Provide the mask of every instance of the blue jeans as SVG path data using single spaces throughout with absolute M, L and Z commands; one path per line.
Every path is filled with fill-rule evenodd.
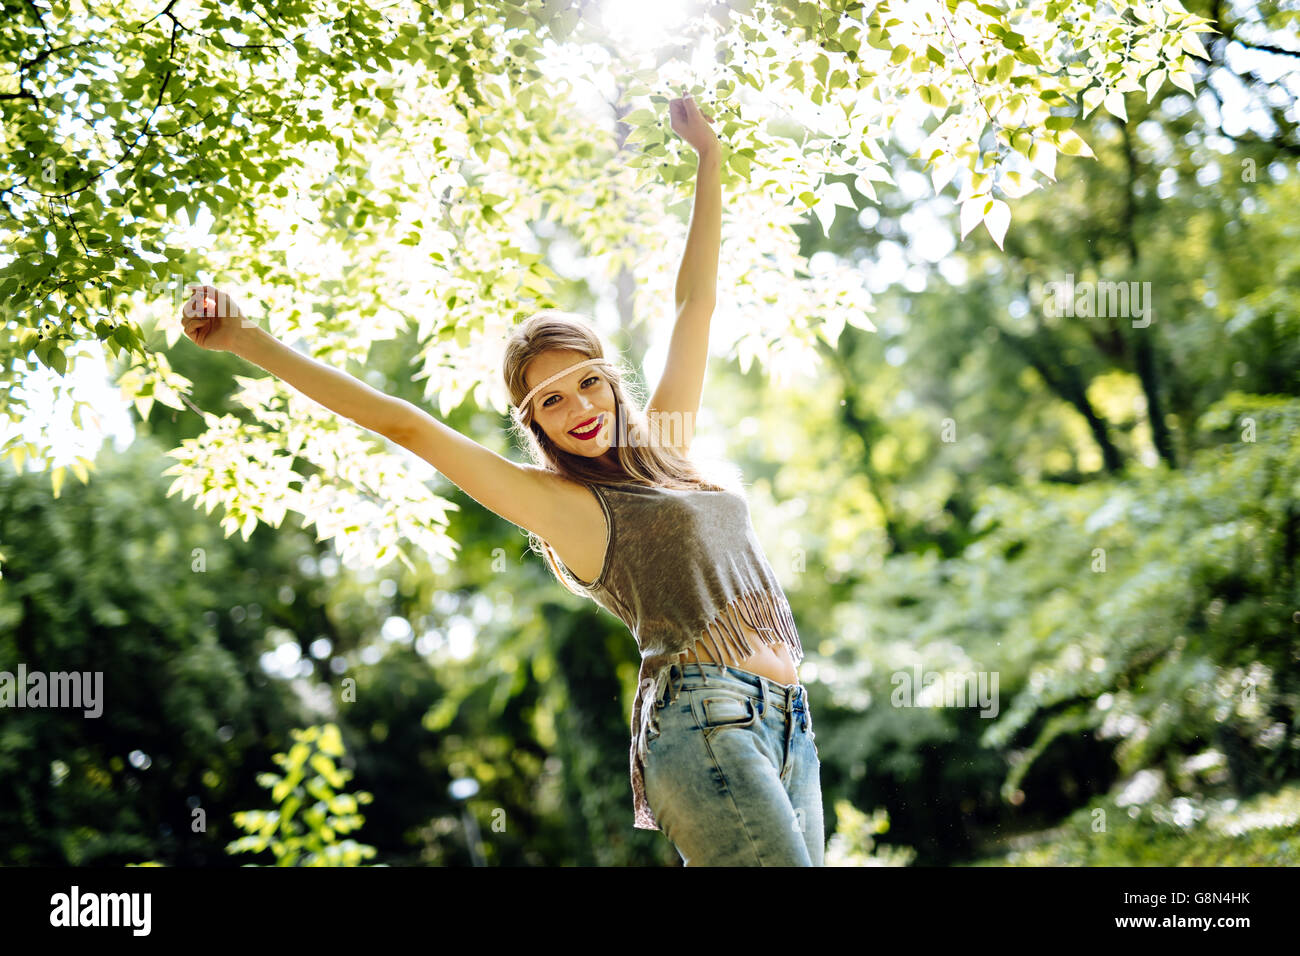
M 661 697 L 655 703 L 657 720 L 648 728 L 645 763 L 645 795 L 662 830 L 676 848 L 686 866 L 824 866 L 824 831 L 819 762 L 805 687 L 799 683 L 787 685 L 753 673 L 713 663 L 674 663 Z

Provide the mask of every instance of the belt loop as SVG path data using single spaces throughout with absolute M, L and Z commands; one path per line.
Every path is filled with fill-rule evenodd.
M 670 674 L 665 667 L 655 678 L 646 678 L 642 685 L 641 711 L 637 736 L 635 743 L 637 755 L 644 761 L 648 753 L 647 748 L 649 730 L 653 727 L 657 734 L 659 730 L 657 722 L 658 716 L 656 712 L 657 702 Z
M 675 699 L 679 688 L 684 680 L 682 666 L 685 662 L 685 652 L 683 652 L 678 659 L 668 665 L 668 675 L 664 683 L 666 688 L 662 689 L 656 706 L 661 709 Z

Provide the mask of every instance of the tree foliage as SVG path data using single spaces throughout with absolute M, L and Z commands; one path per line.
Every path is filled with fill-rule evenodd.
M 938 190 L 959 175 L 963 233 L 982 220 L 1001 244 L 1013 199 L 1054 176 L 1055 156 L 1089 151 L 1071 124 L 1098 104 L 1123 117 L 1125 94 L 1191 86 L 1191 66 L 1209 22 L 1174 3 L 1064 2 L 715 3 L 647 64 L 615 48 L 592 74 L 616 85 L 618 125 L 581 109 L 571 86 L 551 82 L 546 57 L 560 47 L 578 52 L 602 44 L 602 31 L 583 5 L 548 1 L 400 3 L 371 8 L 298 0 L 266 12 L 248 3 L 146 5 L 136 0 L 105 13 L 76 4 L 18 5 L 0 54 L 17 66 L 0 98 L 4 113 L 3 230 L 8 255 L 0 270 L 0 299 L 10 303 L 0 352 L 9 383 L 39 363 L 63 375 L 81 340 L 100 340 L 121 362 L 119 381 L 145 417 L 155 401 L 182 411 L 194 382 L 174 370 L 163 348 L 177 344 L 184 277 L 206 271 L 232 277 L 272 333 L 297 338 L 321 360 L 367 364 L 372 346 L 415 329 L 417 376 L 444 415 L 471 393 L 482 407 L 506 408 L 495 359 L 511 320 L 552 301 L 555 274 L 536 250 L 529 226 L 547 216 L 569 228 L 584 253 L 631 272 L 636 291 L 631 320 L 646 321 L 663 307 L 683 224 L 663 213 L 691 177 L 693 160 L 667 139 L 662 111 L 672 87 L 684 85 L 719 112 L 729 206 L 723 285 L 745 328 L 722 345 L 778 374 L 813 366 L 818 340 L 834 345 L 846 324 L 871 328 L 859 275 L 842 264 L 812 271 L 803 264 L 789 227 L 810 209 L 828 229 L 838 206 L 857 208 L 843 178 L 869 199 L 890 176 L 884 157 L 900 116 L 929 134 L 919 149 Z M 442 500 L 411 487 L 385 456 L 275 381 L 249 380 L 236 398 L 255 421 L 205 411 L 206 435 L 178 450 L 176 490 L 226 508 L 228 534 L 299 512 L 349 555 L 410 561 L 402 541 L 447 554 Z M 293 485 L 291 462 L 334 467 L 335 490 Z M 45 461 L 47 446 L 12 436 L 0 454 Z M 195 248 L 186 224 L 212 223 L 212 248 Z M 233 476 L 222 472 L 233 448 L 259 448 Z M 330 515 L 378 510 L 375 521 L 332 521 Z M 692 43 L 704 44 L 713 66 L 696 70 Z M 7 396 L 7 414 L 19 414 L 21 396 Z

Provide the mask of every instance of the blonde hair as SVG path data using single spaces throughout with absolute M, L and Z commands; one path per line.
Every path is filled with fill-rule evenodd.
M 527 454 L 537 466 L 577 482 L 593 484 L 632 483 L 655 487 L 742 492 L 737 472 L 716 466 L 705 471 L 660 438 L 659 421 L 646 415 L 634 371 L 620 361 L 608 359 L 602 336 L 580 315 L 556 309 L 546 309 L 532 315 L 514 327 L 506 344 L 503 361 L 503 375 L 510 401 L 519 411 L 511 417 L 513 430 Z M 637 434 L 650 436 L 648 441 L 631 442 L 617 441 L 614 446 L 618 467 L 617 473 L 590 457 L 570 453 L 558 448 L 535 419 L 531 400 L 528 407 L 517 407 L 530 390 L 524 376 L 530 361 L 551 350 L 573 351 L 588 359 L 605 359 L 604 365 L 590 367 L 604 369 L 615 398 L 616 435 Z M 530 548 L 539 553 L 564 587 L 574 593 L 586 595 L 571 582 L 549 542 L 529 532 Z

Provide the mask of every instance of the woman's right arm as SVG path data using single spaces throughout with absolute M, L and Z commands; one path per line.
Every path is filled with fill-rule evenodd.
M 485 507 L 518 526 L 546 538 L 555 532 L 551 523 L 560 510 L 555 478 L 537 467 L 519 465 L 476 442 L 407 401 L 376 390 L 356 378 L 302 354 L 280 342 L 264 330 L 257 327 L 236 353 L 274 374 L 309 397 L 420 456 L 445 477 Z
M 517 526 L 549 541 L 566 540 L 572 536 L 571 519 L 566 523 L 563 515 L 572 514 L 571 500 L 575 494 L 590 494 L 579 486 L 564 482 L 556 475 L 535 466 L 515 463 L 453 429 L 416 406 L 404 401 L 405 411 L 387 437 L 427 461 L 450 481 L 484 506 Z
M 573 489 L 564 486 L 554 475 L 534 466 L 516 464 L 456 431 L 407 401 L 376 390 L 355 377 L 294 350 L 245 318 L 237 305 L 225 294 L 208 285 L 186 309 L 185 332 L 200 347 L 232 352 L 261 367 L 320 404 L 414 452 L 478 502 L 519 527 L 547 539 L 566 530 L 558 518 L 568 510 L 562 503 L 573 496 Z
M 260 327 L 246 327 L 228 350 L 271 373 L 318 403 L 370 430 L 391 438 L 394 430 L 406 415 L 406 402 L 377 390 L 353 376 L 301 353 L 288 346 Z

